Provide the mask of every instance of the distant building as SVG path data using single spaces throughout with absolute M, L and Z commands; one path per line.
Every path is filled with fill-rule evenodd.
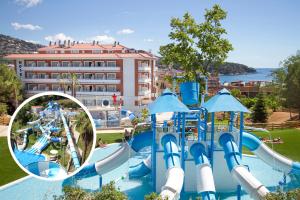
M 76 76 L 76 97 L 89 108 L 101 107 L 105 99 L 112 103 L 112 96 L 117 94 L 117 99 L 122 101 L 124 108 L 131 110 L 138 110 L 141 105 L 147 104 L 153 100 L 156 96 L 156 57 L 148 52 L 139 50 L 131 49 L 117 43 L 106 45 L 97 42 L 89 43 L 84 43 L 64 41 L 62 45 L 60 42 L 38 49 L 38 53 L 30 54 L 12 54 L 4 57 L 14 64 L 17 75 L 22 79 L 27 96 L 30 96 L 45 91 L 66 91 L 66 93 L 71 94 L 72 86 L 71 82 L 72 77 Z

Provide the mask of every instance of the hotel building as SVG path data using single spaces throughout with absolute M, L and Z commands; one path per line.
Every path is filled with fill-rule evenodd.
M 140 50 L 131 49 L 117 43 L 110 45 L 99 44 L 98 42 L 84 43 L 66 41 L 62 44 L 60 43 L 49 44 L 49 46 L 38 49 L 38 53 L 28 54 L 12 54 L 4 57 L 14 63 L 17 74 L 23 82 L 26 95 L 30 96 L 45 91 L 59 91 L 71 94 L 71 90 L 76 87 L 75 97 L 89 108 L 94 109 L 101 107 L 104 100 L 112 101 L 112 96 L 116 94 L 117 100 L 122 102 L 124 108 L 135 111 L 139 109 L 141 105 L 148 104 L 156 95 L 155 81 L 156 65 L 156 57 L 148 52 Z

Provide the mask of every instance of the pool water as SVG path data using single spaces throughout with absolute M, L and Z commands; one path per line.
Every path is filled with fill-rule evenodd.
M 111 181 L 115 181 L 117 188 L 126 193 L 131 200 L 139 200 L 144 198 L 144 195 L 152 192 L 150 175 L 137 180 L 129 180 L 127 175 L 129 166 L 137 164 L 147 157 L 150 152 L 150 148 L 145 148 L 140 153 L 133 156 L 125 163 L 110 172 L 103 175 L 103 184 L 107 184 Z M 55 181 L 49 182 L 31 177 L 23 179 L 19 182 L 12 185 L 0 188 L 0 196 L 2 200 L 21 199 L 25 200 L 40 199 L 53 199 L 53 195 L 61 195 L 62 181 Z M 272 168 L 256 157 L 244 156 L 243 159 L 244 164 L 249 165 L 252 174 L 256 177 L 266 186 L 272 191 L 276 191 L 278 189 L 279 181 L 283 181 L 283 173 L 273 170 Z M 101 149 L 96 149 L 94 152 L 90 162 L 94 162 L 102 159 L 116 151 L 120 146 L 120 144 L 113 144 Z M 80 187 L 89 191 L 95 191 L 99 189 L 99 176 L 88 178 L 77 181 Z M 300 187 L 300 177 L 292 176 L 287 176 L 287 185 L 283 186 L 285 190 L 288 190 Z M 235 193 L 233 194 L 225 193 L 227 194 L 217 194 L 218 198 L 222 199 L 231 200 L 236 199 Z M 183 193 L 181 199 L 187 200 L 196 198 L 197 194 L 193 193 Z M 250 199 L 249 195 L 244 192 L 242 198 L 244 200 Z

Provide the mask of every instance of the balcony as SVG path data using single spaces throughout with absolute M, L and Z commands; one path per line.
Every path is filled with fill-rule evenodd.
M 76 91 L 76 96 L 92 95 L 99 96 L 112 96 L 114 94 L 118 96 L 122 95 L 121 94 L 120 92 L 116 91 L 117 92 L 107 91 L 85 91 L 81 90 L 83 91 Z M 35 94 L 48 91 L 52 91 L 59 92 L 63 93 L 63 89 L 59 90 L 49 90 L 49 88 L 41 89 L 34 88 L 32 89 L 28 89 L 24 91 L 28 94 Z M 66 93 L 71 95 L 71 91 L 66 91 Z
M 114 72 L 118 72 L 120 71 L 120 67 L 106 67 L 90 66 L 79 66 L 81 67 L 75 66 L 77 67 L 73 66 L 48 66 L 38 67 L 26 66 L 22 69 L 25 71 L 71 71 L 82 72 L 101 71 Z
M 142 65 L 138 67 L 138 71 L 148 72 L 151 71 L 151 67 L 147 65 Z
M 151 91 L 149 90 L 139 90 L 138 93 L 139 96 L 146 96 L 151 94 Z
M 141 83 L 147 83 L 151 82 L 151 79 L 148 77 L 139 77 L 138 82 Z
M 69 79 L 51 78 L 50 78 L 46 76 L 45 78 L 36 78 L 36 76 L 32 76 L 31 78 L 27 78 L 23 79 L 23 82 L 28 83 L 61 83 L 59 82 L 71 83 L 71 80 Z M 81 79 L 77 79 L 78 83 L 82 83 L 101 84 L 119 84 L 122 82 L 118 79 L 104 79 L 86 78 L 79 78 Z

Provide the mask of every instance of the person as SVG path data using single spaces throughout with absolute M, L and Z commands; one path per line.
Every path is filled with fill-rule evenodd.
M 113 105 L 116 105 L 117 103 L 117 96 L 118 95 L 114 94 L 112 96 L 113 101 Z
M 125 128 L 125 132 L 124 136 L 126 141 L 129 141 L 130 140 L 132 135 L 133 129 L 127 130 L 129 129 Z
M 97 144 L 97 146 L 101 148 L 106 147 L 106 144 L 104 144 L 101 138 L 99 138 Z

